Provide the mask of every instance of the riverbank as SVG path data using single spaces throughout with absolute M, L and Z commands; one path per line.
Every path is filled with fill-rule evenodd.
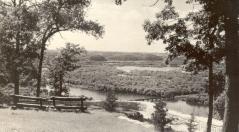
M 172 129 L 176 132 L 186 132 L 188 131 L 186 123 L 191 119 L 191 115 L 188 113 L 189 114 L 184 114 L 180 112 L 170 109 L 168 110 L 168 114 L 167 116 L 175 118 L 171 124 L 170 125 Z M 146 118 L 151 118 L 152 113 L 154 112 L 154 108 L 155 104 L 150 102 L 142 102 L 138 101 L 141 107 L 141 111 L 138 111 Z M 195 121 L 197 125 L 196 127 L 196 131 L 194 132 L 203 132 L 206 130 L 207 122 L 207 118 L 205 117 L 199 116 L 195 116 Z M 221 120 L 213 119 L 212 122 L 212 132 L 220 132 L 222 129 L 223 122 Z
M 193 113 L 198 116 L 200 116 L 207 117 L 208 113 L 208 107 L 202 106 L 191 105 L 186 103 L 185 101 L 173 101 L 165 100 L 165 101 L 167 104 L 168 109 L 170 109 L 181 112 L 182 113 L 190 114 Z M 106 96 L 106 92 L 104 92 L 93 90 L 77 88 L 71 88 L 70 90 L 70 94 L 76 96 L 84 95 L 89 97 L 93 97 L 93 100 L 98 101 L 104 101 Z M 123 102 L 133 100 L 146 99 L 152 97 L 150 96 L 141 95 L 129 93 L 115 93 L 118 100 L 119 101 Z

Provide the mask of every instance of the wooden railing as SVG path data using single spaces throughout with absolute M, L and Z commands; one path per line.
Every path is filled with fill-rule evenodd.
M 162 98 L 154 97 L 150 98 L 149 98 L 135 99 L 130 101 L 149 101 L 154 102 L 155 101 L 162 100 Z
M 58 110 L 65 109 L 78 109 L 84 112 L 87 108 L 84 104 L 85 101 L 88 100 L 92 100 L 92 98 L 89 98 L 85 96 L 75 97 L 61 97 L 55 96 L 48 98 L 36 97 L 28 96 L 16 95 L 12 95 L 13 99 L 18 101 L 14 101 L 14 105 L 13 109 L 28 107 L 32 108 L 36 108 L 40 109 L 45 110 L 48 108 L 54 108 Z M 75 102 L 74 105 L 66 105 L 68 104 L 72 104 L 72 102 Z M 77 104 L 79 104 L 80 102 L 80 105 Z M 51 103 L 52 101 L 52 105 Z M 79 103 L 78 102 L 79 100 Z M 69 103 L 66 103 L 67 102 Z
M 89 98 L 85 96 L 75 97 L 58 97 L 55 96 L 50 98 L 52 101 L 53 107 L 59 110 L 64 109 L 78 109 L 82 111 L 83 112 L 88 108 L 84 105 L 84 101 L 93 99 L 91 98 Z M 64 105 L 67 103 L 64 103 L 65 102 L 72 102 L 72 101 L 76 102 L 78 101 L 80 102 L 80 106 L 75 105 L 71 106 L 73 105 L 68 106 L 70 105 Z M 59 102 L 58 102 L 58 106 L 56 103 L 57 101 L 61 101 L 61 102 Z M 61 103 L 62 102 L 63 102 L 63 103 Z
M 42 104 L 45 102 L 47 102 L 48 99 L 39 97 L 26 96 L 18 95 L 12 95 L 13 99 L 13 100 L 17 100 L 18 101 L 14 102 L 15 107 L 13 107 L 14 109 L 19 108 L 28 107 L 32 107 L 36 108 L 43 109 L 43 110 L 47 108 L 47 105 Z

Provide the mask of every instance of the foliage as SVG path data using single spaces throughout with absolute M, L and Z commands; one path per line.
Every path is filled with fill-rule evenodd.
M 214 96 L 217 97 L 225 90 L 225 76 L 222 71 L 218 71 L 220 72 L 214 74 L 213 81 L 214 84 L 213 84 L 215 92 L 214 91 Z
M 238 44 L 238 26 L 239 5 L 239 0 L 187 0 L 187 3 L 197 2 L 196 4 L 202 5 L 202 9 L 208 17 L 207 18 L 207 28 L 203 27 L 207 32 L 200 32 L 204 30 L 199 30 L 201 36 L 207 36 L 210 31 L 216 31 L 214 30 L 207 30 L 213 28 L 217 28 L 222 31 L 217 24 L 222 24 L 224 28 L 225 40 L 225 46 L 226 52 L 222 52 L 226 58 L 226 71 L 227 85 L 225 85 L 227 92 L 226 91 L 227 100 L 225 112 L 226 113 L 223 126 L 223 132 L 229 132 L 234 131 L 234 132 L 238 131 L 238 125 L 239 119 L 236 115 L 238 111 L 238 98 L 239 100 L 238 92 L 239 94 L 238 86 L 237 79 L 239 76 L 239 66 L 237 62 L 239 61 L 239 57 L 236 55 L 239 49 Z M 167 5 L 172 5 L 172 0 L 164 0 L 169 4 Z M 210 54 L 218 48 L 212 46 L 211 49 L 212 49 Z M 116 0 L 116 4 L 122 4 L 122 0 Z M 211 94 L 209 102 L 213 102 L 212 92 Z M 197 22 L 202 22 L 206 20 L 200 18 Z M 210 108 L 213 108 L 212 103 L 210 103 Z M 209 37 L 210 42 L 213 38 Z M 154 37 L 157 37 L 157 34 L 154 34 Z M 208 92 L 212 91 L 214 90 L 211 90 Z M 156 3 L 159 1 L 157 0 Z M 214 59 L 216 58 L 211 57 Z M 210 131 L 210 129 L 207 130 Z
M 207 36 L 209 31 L 216 31 L 214 30 L 208 30 L 209 29 L 214 28 L 221 27 L 217 24 L 221 23 L 225 29 L 225 40 L 226 52 L 222 52 L 226 57 L 226 76 L 227 80 L 226 91 L 227 89 L 226 95 L 227 100 L 225 112 L 226 113 L 223 126 L 223 132 L 234 131 L 234 132 L 238 131 L 238 125 L 239 119 L 236 115 L 238 110 L 238 101 L 239 97 L 238 94 L 239 92 L 237 83 L 235 83 L 237 78 L 239 77 L 239 67 L 238 63 L 239 58 L 237 54 L 239 48 L 238 45 L 238 22 L 239 9 L 238 4 L 239 6 L 239 1 L 237 0 L 187 0 L 187 3 L 191 3 L 195 1 L 198 4 L 202 5 L 204 13 L 209 16 L 207 19 L 207 25 L 208 29 L 206 27 L 206 32 L 200 32 L 203 30 L 199 30 L 201 36 Z M 213 99 L 212 94 L 213 96 L 213 91 L 209 86 L 210 110 L 209 115 L 211 115 L 213 106 L 212 105 Z M 122 4 L 122 0 L 115 0 L 116 4 Z M 172 0 L 164 0 L 169 4 L 167 5 L 172 5 Z M 210 54 L 218 48 L 212 46 Z M 198 23 L 206 20 L 205 19 L 198 19 Z M 212 39 L 214 38 L 209 37 L 210 42 L 212 45 Z M 211 131 L 209 125 L 207 131 Z M 218 28 L 219 30 L 223 31 L 223 29 Z M 215 58 L 211 57 L 210 61 Z M 157 36 L 157 34 L 154 34 L 154 37 Z M 156 3 L 159 1 L 157 0 Z
M 139 112 L 134 112 L 130 113 L 126 113 L 126 116 L 131 119 L 136 120 L 143 122 L 144 120 L 144 119 L 143 115 Z
M 159 97 L 162 96 L 169 97 L 173 97 L 179 95 L 184 95 L 201 93 L 205 93 L 204 86 L 206 82 L 205 79 L 206 74 L 203 72 L 197 75 L 193 76 L 191 74 L 183 73 L 180 71 L 166 71 L 168 72 L 160 71 L 133 71 L 129 73 L 124 72 L 117 69 L 115 65 L 104 63 L 104 65 L 93 64 L 89 65 L 82 65 L 82 67 L 71 73 L 71 78 L 68 79 L 70 83 L 80 85 L 89 89 L 97 90 L 102 91 L 106 91 L 109 89 L 113 89 L 117 92 L 133 93 Z
M 89 59 L 92 61 L 107 61 L 107 60 L 104 56 L 98 55 L 93 55 L 92 57 L 91 55 Z
M 166 48 L 169 52 L 168 61 L 170 61 L 176 57 L 182 55 L 186 57 L 184 61 L 188 63 L 189 70 L 196 72 L 199 70 L 203 70 L 208 67 L 211 61 L 216 62 L 220 62 L 220 61 L 224 55 L 224 45 L 223 36 L 221 35 L 222 29 L 222 24 L 218 22 L 218 23 L 214 28 L 208 27 L 208 21 L 207 21 L 210 16 L 203 11 L 189 13 L 186 18 L 178 18 L 179 16 L 175 10 L 173 6 L 167 5 L 161 12 L 156 15 L 157 20 L 153 22 L 146 21 L 144 25 L 144 29 L 147 33 L 146 38 L 149 45 L 155 40 L 163 40 L 163 43 L 168 44 Z M 168 21 L 175 21 L 169 24 Z M 208 59 L 212 57 L 212 60 Z M 193 26 L 188 26 L 188 24 L 191 25 Z
M 219 21 L 210 22 L 211 14 L 204 10 L 200 10 L 196 12 L 191 12 L 184 18 L 180 17 L 178 13 L 175 11 L 175 7 L 169 2 L 160 13 L 156 14 L 156 21 L 152 22 L 146 21 L 144 25 L 144 29 L 147 33 L 146 38 L 149 45 L 154 41 L 162 40 L 164 44 L 167 44 L 166 50 L 169 51 L 168 62 L 179 56 L 185 56 L 186 70 L 196 73 L 199 71 L 208 69 L 208 80 L 209 110 L 207 128 L 207 132 L 211 131 L 212 118 L 213 110 L 213 98 L 214 94 L 213 85 L 213 68 L 214 63 L 218 63 L 222 60 L 225 55 L 225 39 L 223 34 L 224 28 L 224 24 Z
M 76 85 L 80 85 L 82 87 L 90 89 L 102 91 L 106 91 L 109 89 L 113 89 L 117 92 L 133 93 L 146 95 L 153 96 L 158 96 L 172 97 L 180 95 L 196 94 L 201 93 L 205 93 L 204 86 L 206 82 L 206 76 L 207 76 L 206 72 L 200 72 L 199 74 L 195 75 L 188 74 L 176 69 L 171 71 L 132 71 L 129 73 L 117 69 L 118 66 L 125 65 L 132 65 L 142 67 L 147 63 L 148 65 L 148 61 L 144 61 L 136 62 L 138 61 L 125 62 L 121 61 L 112 63 L 108 62 L 104 62 L 103 64 L 99 64 L 95 62 L 92 62 L 81 65 L 82 67 L 70 73 L 70 78 L 68 78 L 69 82 Z M 159 65 L 164 63 L 163 59 L 162 61 L 157 61 L 157 63 L 153 63 L 149 66 L 155 67 Z M 104 56 L 109 56 L 110 53 L 101 54 Z M 86 55 L 93 54 L 94 53 L 89 53 Z
M 65 48 L 60 51 L 59 55 L 54 58 L 49 66 L 49 72 L 50 84 L 53 88 L 54 89 L 53 92 L 55 95 L 62 96 L 62 93 L 64 93 L 64 95 L 68 95 L 69 93 L 69 88 L 66 87 L 66 82 L 65 77 L 67 76 L 68 72 L 74 71 L 75 69 L 79 68 L 78 62 L 83 54 L 85 53 L 85 50 L 77 45 L 69 43 L 67 43 Z
M 238 63 L 239 57 L 238 55 L 236 55 L 239 49 L 238 44 L 239 40 L 238 35 L 238 22 L 239 9 L 238 4 L 239 6 L 239 1 L 237 0 L 214 0 L 210 1 L 204 0 L 194 0 L 197 1 L 203 5 L 204 10 L 208 13 L 212 14 L 210 21 L 213 25 L 215 21 L 220 21 L 224 23 L 225 24 L 226 48 L 226 53 L 225 51 L 226 57 L 225 61 L 226 67 L 226 83 L 225 87 L 226 92 L 225 97 L 226 95 L 225 115 L 223 127 L 223 132 L 236 132 L 239 130 L 238 125 L 239 119 L 237 115 L 239 110 L 238 105 L 239 96 L 238 83 L 234 82 L 238 82 L 239 72 L 239 67 Z
M 26 3 L 11 3 L 0 1 L 1 8 L 0 9 L 0 20 L 1 18 L 0 25 L 0 50 L 1 70 L 1 78 L 4 78 L 3 83 L 15 83 L 15 94 L 19 94 L 19 85 L 26 82 L 36 78 L 36 71 L 34 66 L 34 62 L 38 56 L 37 51 L 39 46 L 35 39 L 33 34 L 38 30 L 36 23 L 37 21 L 37 12 L 31 10 L 27 7 Z
M 191 117 L 186 124 L 188 127 L 188 132 L 195 132 L 197 125 L 196 123 L 195 125 L 195 117 L 193 113 L 192 112 Z
M 115 4 L 117 5 L 121 5 L 123 1 L 127 1 L 125 0 L 115 0 Z
M 100 53 L 103 55 L 108 59 L 106 60 L 117 61 L 160 61 L 164 59 L 161 55 L 146 53 L 130 53 L 114 52 L 109 52 L 105 53 Z
M 133 66 L 138 65 L 143 66 L 149 66 L 162 67 L 166 66 L 164 62 L 165 59 L 167 55 L 167 53 L 137 53 L 119 52 L 112 52 L 92 51 L 88 51 L 86 57 L 89 62 L 88 63 L 96 64 L 95 63 L 97 62 L 91 62 L 91 56 L 101 56 L 105 58 L 106 59 L 106 63 L 112 63 L 117 64 L 120 66 L 127 65 L 127 66 L 131 65 Z M 44 63 L 48 60 L 46 59 L 48 59 L 57 54 L 57 51 L 55 50 L 47 50 L 46 53 Z M 178 65 L 178 66 L 182 65 L 182 59 L 180 58 L 176 58 L 175 61 L 173 65 Z M 131 60 L 130 61 L 131 57 L 129 57 L 127 56 L 133 56 L 132 58 L 136 58 Z M 144 62 L 144 65 L 143 64 Z M 43 66 L 44 68 L 44 65 Z
M 104 106 L 105 110 L 112 112 L 115 111 L 116 105 L 117 107 L 117 101 L 116 103 L 117 99 L 113 90 L 108 90 L 106 97 L 106 99 L 104 103 Z
M 224 92 L 220 94 L 217 98 L 214 104 L 215 108 L 215 111 L 219 114 L 219 118 L 222 119 L 223 119 L 224 115 L 225 105 L 225 92 Z
M 97 23 L 90 20 L 85 20 L 86 10 L 84 10 L 90 6 L 90 1 L 88 0 L 75 0 L 71 1 L 61 0 L 44 0 L 42 1 L 37 1 L 40 3 L 33 3 L 33 7 L 31 8 L 36 8 L 40 10 L 39 15 L 39 22 L 38 22 L 40 30 L 39 34 L 38 34 L 41 39 L 42 40 L 50 38 L 53 35 L 58 32 L 63 31 L 82 31 L 88 34 L 90 34 L 96 37 L 100 37 L 104 31 L 103 30 L 102 26 L 101 26 Z
M 23 46 L 34 40 L 34 44 L 39 44 L 38 46 L 34 46 L 34 48 L 40 48 L 40 52 L 38 58 L 39 59 L 38 64 L 36 79 L 37 79 L 37 96 L 39 96 L 40 92 L 42 68 L 46 46 L 47 41 L 51 39 L 54 34 L 64 31 L 81 31 L 94 36 L 97 38 L 101 36 L 104 32 L 103 27 L 96 22 L 89 20 L 85 20 L 86 11 L 86 7 L 87 9 L 90 5 L 91 0 L 42 0 L 38 1 L 20 0 L 5 1 L 1 0 L 0 2 L 1 10 L 1 15 L 6 17 L 2 17 L 1 20 L 5 20 L 1 24 L 3 28 L 8 28 L 8 35 L 0 35 L 4 38 L 19 38 L 15 41 L 20 48 L 16 48 L 16 53 L 13 58 L 7 60 L 13 60 L 17 57 L 19 57 L 18 53 L 22 53 L 18 50 L 25 48 L 27 46 Z M 6 40 L 9 42 L 3 41 L 10 44 L 14 41 L 10 41 Z M 3 49 L 8 49 L 12 47 L 9 46 Z M 17 75 L 15 80 L 19 80 Z M 34 35 L 34 39 L 30 38 Z M 15 26 L 10 24 L 15 23 Z M 11 54 L 10 50 L 7 52 Z M 11 17 L 15 15 L 15 18 Z M 6 22 L 5 19 L 9 19 Z M 32 53 L 36 53 L 35 51 Z M 15 64 L 18 66 L 19 64 Z M 9 15 L 14 14 L 11 16 Z M 16 66 L 12 65 L 14 67 Z M 18 73 L 14 72 L 16 74 Z
M 166 103 L 162 101 L 158 101 L 160 102 L 157 102 L 154 108 L 155 108 L 155 112 L 152 115 L 152 119 L 154 124 L 156 128 L 160 130 L 160 132 L 164 132 L 164 130 L 165 126 L 171 122 L 172 122 L 172 119 L 167 117 L 167 111 L 168 111 L 166 107 Z
M 186 103 L 193 105 L 199 105 L 208 106 L 208 101 L 209 103 L 208 96 L 207 94 L 198 94 L 196 95 L 190 95 L 186 97 Z
M 6 104 L 10 105 L 11 101 L 12 101 L 12 97 L 9 95 L 4 94 L 0 92 L 0 104 Z

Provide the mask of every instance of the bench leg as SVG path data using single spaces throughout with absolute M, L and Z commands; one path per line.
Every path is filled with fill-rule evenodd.
M 87 108 L 88 107 L 84 107 L 84 106 L 80 108 L 81 113 L 82 112 L 86 112 Z
M 12 106 L 11 108 L 12 110 L 16 110 L 18 108 L 16 106 Z

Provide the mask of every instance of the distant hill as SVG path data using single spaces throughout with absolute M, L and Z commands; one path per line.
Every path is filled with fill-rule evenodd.
M 95 51 L 92 51 L 88 52 L 89 57 L 90 56 L 99 55 L 104 57 L 108 60 L 111 61 L 160 61 L 165 59 L 167 55 L 168 54 L 160 53 L 161 54 L 155 53 L 137 53 L 121 52 L 103 52 Z
M 93 51 L 89 51 L 88 50 L 87 55 L 88 60 L 93 61 L 163 61 L 164 63 L 165 59 L 166 61 L 167 55 L 166 53 L 138 53 L 120 52 L 109 52 Z M 184 57 L 181 56 L 176 58 L 173 61 L 169 62 L 169 65 L 172 66 L 178 66 L 183 65 Z M 55 56 L 56 56 L 59 51 L 55 50 L 48 50 L 47 49 L 45 58 L 49 58 L 49 59 L 54 57 Z
M 169 61 L 169 65 L 175 67 L 179 66 L 184 65 L 184 63 L 185 57 L 181 56 L 180 56 L 178 57 L 177 57 L 170 62 Z
M 91 55 L 89 58 L 89 60 L 94 61 L 107 61 L 107 60 L 104 56 L 100 55 Z
M 46 50 L 45 56 L 49 57 L 53 57 L 57 55 L 58 52 L 59 54 L 59 50 Z

